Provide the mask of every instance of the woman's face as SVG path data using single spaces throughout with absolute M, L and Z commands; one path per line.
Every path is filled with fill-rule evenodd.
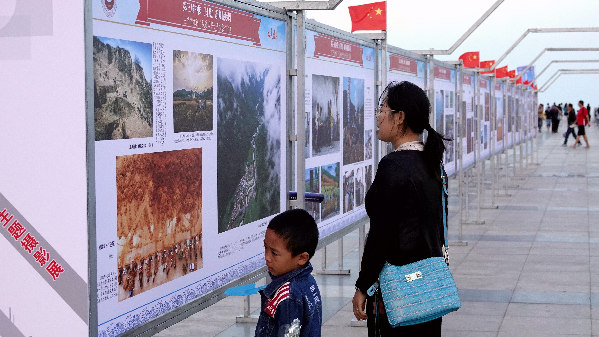
M 398 132 L 397 126 L 395 119 L 395 115 L 392 109 L 390 109 L 385 100 L 375 114 L 377 121 L 377 129 L 378 139 L 385 142 L 390 142 L 397 136 Z

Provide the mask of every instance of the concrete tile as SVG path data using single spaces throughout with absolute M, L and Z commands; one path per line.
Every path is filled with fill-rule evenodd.
M 591 335 L 591 319 L 569 318 L 543 317 L 520 317 L 506 316 L 503 320 L 499 331 L 507 334 L 504 336 L 546 336 L 552 334 L 557 336 L 572 335 Z
M 507 308 L 506 316 L 511 317 L 545 317 L 566 318 L 583 319 L 591 318 L 590 305 L 573 305 L 543 304 L 521 303 L 510 303 Z
M 464 315 L 460 314 L 459 311 L 446 315 L 443 319 L 443 329 L 454 331 L 466 331 L 489 332 L 497 332 L 504 316 L 473 315 Z

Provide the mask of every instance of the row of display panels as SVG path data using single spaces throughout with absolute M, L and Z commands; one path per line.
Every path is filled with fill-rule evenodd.
M 95 221 L 89 234 L 77 218 L 85 215 L 84 205 L 69 212 L 76 225 L 63 228 L 32 214 L 43 214 L 43 208 L 15 203 L 53 247 L 85 282 L 89 282 L 86 268 L 89 264 L 97 284 L 97 301 L 91 305 L 92 335 L 114 336 L 151 323 L 156 319 L 264 266 L 262 241 L 267 221 L 285 208 L 287 192 L 286 144 L 289 126 L 286 122 L 287 103 L 286 60 L 286 22 L 205 1 L 147 2 L 93 1 L 87 51 L 90 66 L 85 80 L 91 89 L 88 124 L 94 157 L 88 172 L 95 172 L 89 198 L 95 207 Z M 365 195 L 374 178 L 376 129 L 373 109 L 380 103 L 376 100 L 374 49 L 349 37 L 327 35 L 317 30 L 307 32 L 305 114 L 305 191 L 324 193 L 324 203 L 305 205 L 317 221 L 322 239 L 365 217 Z M 72 335 L 86 335 L 89 328 L 45 280 L 36 276 L 31 279 L 37 290 L 14 292 L 15 286 L 4 287 L 0 295 L 17 316 L 15 325 L 27 336 L 62 336 L 67 325 Z M 456 172 L 456 141 L 461 120 L 471 120 L 470 141 L 464 140 L 464 153 L 475 147 L 473 128 L 475 103 L 469 103 L 471 115 L 460 115 L 456 94 L 458 73 L 449 67 L 437 67 L 431 101 L 437 130 L 455 140 L 448 142 L 445 163 L 448 173 Z M 53 12 L 57 26 L 46 50 L 64 54 L 69 62 L 57 63 L 56 69 L 83 69 L 83 61 L 73 62 L 80 53 L 65 48 L 81 38 L 62 25 L 80 14 L 82 7 L 57 5 L 61 9 Z M 424 88 L 427 65 L 421 60 L 394 53 L 387 56 L 388 81 L 408 80 Z M 55 77 L 59 88 L 76 88 L 69 97 L 42 96 L 55 107 L 84 105 L 83 84 L 54 73 L 48 76 Z M 78 111 L 54 122 L 39 114 L 30 116 L 56 128 L 56 140 L 79 131 L 63 127 L 82 115 Z M 56 149 L 84 161 L 81 131 L 66 144 L 56 145 Z M 518 128 L 513 117 L 513 127 L 495 145 L 508 147 L 524 139 L 524 119 Z M 506 89 L 500 89 L 506 96 L 504 119 L 515 113 L 506 106 L 517 106 L 524 112 L 523 101 L 510 100 Z M 88 246 L 72 244 L 85 241 L 86 234 L 94 244 L 95 261 L 87 258 Z M 53 206 L 67 198 L 54 198 L 42 190 L 39 196 Z M 42 300 L 57 304 L 51 315 L 36 304 Z M 28 122 L 40 137 L 55 130 L 34 129 L 37 124 Z M 61 184 L 67 194 L 78 187 L 70 182 Z M 3 189 L 9 201 L 19 201 L 11 191 Z M 487 142 L 495 140 L 489 124 Z M 18 120 L 7 119 L 7 125 L 20 125 Z M 380 144 L 381 154 L 389 150 L 389 145 Z M 54 71 L 44 65 L 35 71 Z M 54 41 L 62 33 L 68 41 Z M 19 104 L 29 104 L 25 95 Z M 67 278 L 56 270 L 56 278 Z M 469 107 L 462 94 L 462 106 Z
M 183 1 L 183 7 L 155 8 L 151 1 L 145 13 L 135 7 L 118 9 L 120 16 L 110 16 L 99 4 L 94 7 L 93 37 L 96 200 L 96 238 L 101 248 L 97 250 L 98 307 L 98 335 L 117 335 L 143 324 L 264 266 L 262 240 L 268 220 L 286 207 L 286 178 L 286 110 L 286 59 L 285 22 L 211 3 Z M 374 179 L 373 144 L 376 139 L 375 120 L 374 49 L 313 31 L 306 31 L 305 124 L 305 191 L 325 194 L 322 204 L 307 203 L 306 208 L 317 221 L 322 238 L 365 216 L 364 203 L 366 192 Z M 438 120 L 437 129 L 454 139 L 456 129 L 455 70 L 435 68 L 435 113 Z M 425 66 L 423 62 L 391 54 L 388 80 L 409 80 L 423 87 Z M 465 86 L 462 104 L 467 129 L 464 143 L 467 163 L 473 162 L 475 106 L 470 87 Z M 490 132 L 489 123 L 490 99 L 485 91 L 485 121 L 481 127 L 481 149 L 489 153 Z M 455 140 L 449 143 L 445 161 L 448 168 L 455 167 Z M 522 127 L 510 124 L 508 136 Z M 236 29 L 237 25 L 245 25 L 245 30 Z

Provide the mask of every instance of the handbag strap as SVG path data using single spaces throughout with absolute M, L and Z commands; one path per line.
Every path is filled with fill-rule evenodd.
M 445 247 L 448 247 L 448 238 L 447 215 L 447 199 L 448 193 L 447 189 L 448 185 L 447 176 L 443 166 L 443 165 L 442 161 L 440 164 L 440 168 L 442 183 L 442 203 L 443 221 L 444 237 L 444 241 Z

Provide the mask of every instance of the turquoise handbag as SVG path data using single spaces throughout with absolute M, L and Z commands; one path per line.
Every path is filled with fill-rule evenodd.
M 400 266 L 391 265 L 387 262 L 384 266 L 379 276 L 379 285 L 389 323 L 393 327 L 419 324 L 436 319 L 460 308 L 461 303 L 454 280 L 444 257 L 432 257 L 409 264 Z M 447 179 L 441 167 L 443 184 L 442 199 L 445 246 L 447 248 L 447 216 L 446 211 Z

